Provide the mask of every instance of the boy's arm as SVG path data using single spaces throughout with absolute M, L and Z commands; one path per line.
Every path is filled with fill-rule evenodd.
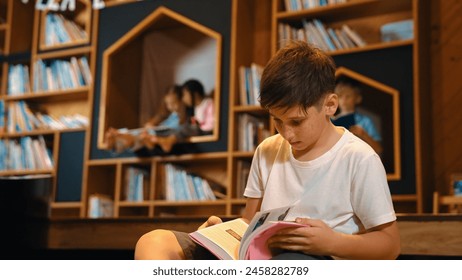
M 353 235 L 343 234 L 341 232 L 339 238 L 334 243 L 335 245 L 333 255 L 341 258 L 350 259 L 396 259 L 400 252 L 400 237 L 398 229 L 397 222 L 393 221 L 373 228 L 362 234 Z
M 244 214 L 242 218 L 248 223 L 251 221 L 255 214 L 255 213 L 259 211 L 260 209 L 262 198 L 247 198 L 246 205 L 244 212 Z
M 322 255 L 328 255 L 344 259 L 396 259 L 400 252 L 400 240 L 399 233 L 396 221 L 381 225 L 373 228 L 364 233 L 352 235 L 334 231 L 321 220 L 302 218 L 296 218 L 297 222 L 310 225 L 307 227 L 282 230 L 268 240 L 269 246 L 288 250 L 301 251 L 307 254 Z

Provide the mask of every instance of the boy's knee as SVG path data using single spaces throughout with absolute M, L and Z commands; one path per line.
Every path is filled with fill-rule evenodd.
M 181 258 L 181 254 L 182 250 L 175 236 L 171 231 L 167 230 L 158 229 L 147 233 L 140 237 L 136 245 L 135 250 L 135 259 L 176 259 Z

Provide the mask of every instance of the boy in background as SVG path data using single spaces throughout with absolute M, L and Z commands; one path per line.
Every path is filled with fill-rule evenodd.
M 382 153 L 383 149 L 381 142 L 382 138 L 370 117 L 360 113 L 357 110 L 358 105 L 362 102 L 361 88 L 358 82 L 350 78 L 341 76 L 336 83 L 335 91 L 339 97 L 339 107 L 340 111 L 333 120 L 334 125 L 337 120 L 344 119 L 349 117 L 353 120 L 351 126 L 345 128 L 369 144 L 379 155 Z

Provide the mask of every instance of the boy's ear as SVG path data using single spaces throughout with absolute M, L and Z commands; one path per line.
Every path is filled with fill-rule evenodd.
M 330 93 L 332 94 L 328 94 L 325 100 L 324 109 L 325 107 L 326 115 L 333 116 L 337 110 L 338 106 L 338 95 L 334 93 Z

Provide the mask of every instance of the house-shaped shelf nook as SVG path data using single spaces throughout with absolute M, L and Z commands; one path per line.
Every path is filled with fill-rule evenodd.
M 168 87 L 173 84 L 181 84 L 189 79 L 196 79 L 202 82 L 207 95 L 213 96 L 215 107 L 215 126 L 211 135 L 190 137 L 189 142 L 197 142 L 216 141 L 218 137 L 221 67 L 221 48 L 222 40 L 220 34 L 171 10 L 161 6 L 154 11 L 103 52 L 103 62 L 100 110 L 99 114 L 98 147 L 105 148 L 104 133 L 109 128 L 140 128 L 158 110 Z
M 388 180 L 401 180 L 401 174 L 400 123 L 399 100 L 399 91 L 393 88 L 344 67 L 339 67 L 336 72 L 336 78 L 346 77 L 355 81 L 359 84 L 362 96 L 362 102 L 357 106 L 357 111 L 369 117 L 376 127 L 381 137 L 381 142 L 383 150 L 380 155 L 386 170 Z

